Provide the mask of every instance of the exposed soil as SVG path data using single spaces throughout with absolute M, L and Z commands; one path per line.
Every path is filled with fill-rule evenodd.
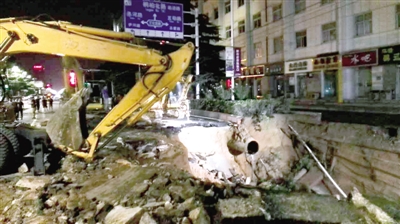
M 280 221 L 284 223 L 365 223 L 365 213 L 344 200 L 340 201 L 331 196 L 320 196 L 313 194 L 307 189 L 297 188 L 292 182 L 294 164 L 299 158 L 292 146 L 290 136 L 286 135 L 288 118 L 278 115 L 274 118 L 266 119 L 261 123 L 261 131 L 256 131 L 250 118 L 244 121 L 244 126 L 259 145 L 259 151 L 252 155 L 245 153 L 235 156 L 229 153 L 227 144 L 232 135 L 232 129 L 228 126 L 203 122 L 204 128 L 200 125 L 181 121 L 186 127 L 165 126 L 155 123 L 150 124 L 142 121 L 120 133 L 114 140 L 97 152 L 93 162 L 88 163 L 72 156 L 66 156 L 61 160 L 59 169 L 53 174 L 36 177 L 26 172 L 0 177 L 0 192 L 2 196 L 0 203 L 0 222 L 5 223 L 264 223 Z

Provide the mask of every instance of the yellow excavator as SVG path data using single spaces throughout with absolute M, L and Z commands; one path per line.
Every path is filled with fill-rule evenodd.
M 29 131 L 33 128 L 0 128 L 0 170 L 6 166 L 13 153 L 18 154 L 21 147 L 17 141 L 21 136 L 32 141 L 32 148 L 36 149 L 49 144 L 55 148 L 82 158 L 88 161 L 92 160 L 101 140 L 118 126 L 129 125 L 133 124 L 157 102 L 173 89 L 190 64 L 195 46 L 190 42 L 185 44 L 176 51 L 164 56 L 158 51 L 139 45 L 132 44 L 134 38 L 132 34 L 76 25 L 62 21 L 42 21 L 13 18 L 0 19 L 0 56 L 4 57 L 10 55 L 21 53 L 33 53 L 57 55 L 66 59 L 73 57 L 139 65 L 145 65 L 150 67 L 142 78 L 88 135 L 82 134 L 82 124 L 80 120 L 84 118 L 85 101 L 87 97 L 87 91 L 84 87 L 82 74 L 77 71 L 77 86 L 68 90 L 73 93 L 69 101 L 64 104 L 55 113 L 49 121 L 46 127 L 46 131 L 49 138 L 46 140 L 42 133 L 37 133 L 37 130 Z M 68 79 L 64 77 L 66 84 Z

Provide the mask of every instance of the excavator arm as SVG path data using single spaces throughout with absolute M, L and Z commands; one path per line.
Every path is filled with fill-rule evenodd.
M 106 135 L 121 123 L 129 118 L 128 123 L 131 124 L 135 122 L 156 102 L 173 89 L 189 65 L 195 46 L 189 42 L 176 51 L 164 56 L 157 51 L 138 45 L 128 43 L 135 37 L 128 33 L 121 33 L 95 28 L 74 25 L 67 22 L 38 22 L 27 20 L 20 20 L 16 18 L 9 18 L 0 20 L 0 56 L 29 52 L 34 53 L 73 57 L 130 64 L 151 66 L 147 72 L 125 96 L 117 106 L 112 109 L 100 123 L 96 126 L 87 139 L 83 140 L 81 133 L 76 133 L 74 127 L 79 126 L 78 117 L 78 111 L 82 104 L 86 89 L 82 89 L 77 93 L 52 116 L 46 128 L 47 133 L 55 146 L 66 152 L 88 160 L 92 159 L 99 143 L 100 139 Z

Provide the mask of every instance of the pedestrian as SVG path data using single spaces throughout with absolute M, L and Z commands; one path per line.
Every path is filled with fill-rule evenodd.
M 37 107 L 37 101 L 34 96 L 33 98 L 32 96 L 31 100 L 31 104 L 33 115 L 33 119 L 36 119 Z
M 40 96 L 38 95 L 36 95 L 35 99 L 36 113 L 39 113 L 40 109 Z
M 12 106 L 14 109 L 15 116 L 15 120 L 18 120 L 19 116 L 19 107 L 18 102 L 12 102 Z
M 53 98 L 51 95 L 49 98 L 49 108 L 52 112 L 53 110 Z
M 43 112 L 46 112 L 48 108 L 47 105 L 47 101 L 46 96 L 43 96 L 42 99 Z
M 15 104 L 15 108 L 16 118 L 18 121 L 18 119 L 22 120 L 23 118 L 23 102 L 21 98 L 20 97 L 16 103 Z
M 109 107 L 108 103 L 109 99 L 109 95 L 107 86 L 104 86 L 101 93 L 103 99 L 104 107 L 105 110 L 108 111 Z

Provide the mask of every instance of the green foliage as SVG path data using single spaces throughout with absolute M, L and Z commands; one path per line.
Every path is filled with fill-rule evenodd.
M 305 168 L 305 169 L 309 170 L 313 164 L 313 160 L 309 154 L 307 154 L 301 158 L 294 166 L 292 170 L 293 170 L 293 173 L 298 173 L 301 169 Z
M 234 101 L 236 102 L 234 108 L 234 114 L 245 117 L 260 116 L 271 116 L 274 112 L 275 107 L 279 104 L 279 102 L 273 99 L 268 99 L 270 100 L 248 100 Z
M 235 99 L 241 100 L 245 100 L 250 98 L 251 96 L 251 87 L 247 85 L 243 84 L 236 84 L 234 90 Z
M 231 97 L 231 90 L 226 89 L 222 86 L 219 86 L 215 88 L 215 91 L 218 99 L 225 100 L 229 100 Z
M 192 100 L 190 104 L 191 105 L 191 109 L 204 110 L 218 112 L 232 114 L 239 116 L 247 117 L 260 116 L 272 116 L 273 113 L 277 112 L 280 105 L 280 101 L 275 99 L 261 100 L 245 100 L 229 101 L 217 99 L 200 99 L 198 100 Z

